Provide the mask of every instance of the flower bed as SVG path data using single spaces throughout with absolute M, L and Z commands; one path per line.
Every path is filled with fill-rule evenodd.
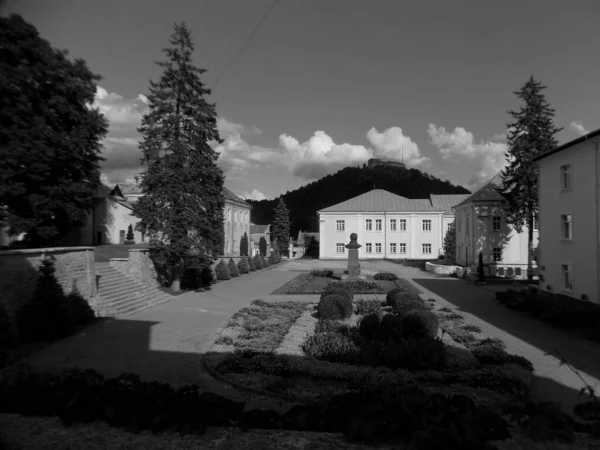
M 318 315 L 316 302 L 288 302 L 269 305 L 265 302 L 252 304 L 259 310 L 253 315 L 265 321 L 261 329 L 267 330 L 279 323 L 276 332 L 255 337 L 244 334 L 235 318 L 223 329 L 217 343 L 205 358 L 207 365 L 222 376 L 239 384 L 273 393 L 305 400 L 328 399 L 335 395 L 354 392 L 363 387 L 384 386 L 416 386 L 430 393 L 461 393 L 468 396 L 478 404 L 495 407 L 510 400 L 526 398 L 532 377 L 531 364 L 523 358 L 505 353 L 502 343 L 484 336 L 475 328 L 468 326 L 459 315 L 422 300 L 423 308 L 402 317 L 392 312 L 393 308 L 379 298 L 355 300 L 353 316 L 341 321 L 323 320 Z M 256 329 L 261 328 L 257 323 L 251 322 Z M 262 349 L 257 345 L 262 342 L 266 343 Z M 250 352 L 240 349 L 254 347 Z M 432 319 L 436 327 L 431 331 Z M 280 319 L 271 314 L 281 314 Z M 230 336 L 226 341 L 222 336 Z
M 324 270 L 323 272 L 302 273 L 271 293 L 273 295 L 312 295 L 321 294 L 330 283 L 337 283 L 340 281 L 335 281 L 329 276 L 320 276 L 329 273 Z M 345 281 L 341 281 L 341 283 L 347 283 L 355 294 L 383 294 L 395 287 L 401 286 L 407 290 L 415 292 L 420 292 L 404 279 L 376 279 L 372 276 L 367 276 L 367 280 Z M 315 273 L 319 273 L 318 277 Z

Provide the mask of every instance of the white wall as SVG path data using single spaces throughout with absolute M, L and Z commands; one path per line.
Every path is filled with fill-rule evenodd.
M 539 160 L 539 203 L 540 225 L 540 247 L 539 258 L 544 281 L 540 281 L 540 287 L 544 289 L 550 284 L 552 291 L 579 298 L 585 293 L 591 302 L 600 303 L 598 287 L 599 269 L 597 260 L 599 240 L 597 225 L 599 211 L 597 201 L 598 180 L 596 170 L 598 162 L 594 145 L 587 141 Z M 561 240 L 561 214 L 572 214 L 572 241 Z M 560 166 L 571 162 L 571 191 L 561 191 L 560 178 Z M 561 267 L 563 263 L 572 264 L 572 291 L 564 291 Z
M 392 213 L 356 213 L 352 214 L 336 213 L 320 213 L 320 259 L 347 259 L 347 251 L 341 254 L 336 252 L 336 243 L 342 243 L 346 246 L 350 241 L 350 234 L 355 232 L 358 236 L 357 242 L 362 246 L 359 250 L 359 258 L 364 259 L 400 258 L 417 259 L 436 259 L 443 249 L 442 220 L 443 213 Z M 431 231 L 422 231 L 422 222 L 425 219 L 431 220 Z M 345 220 L 345 228 L 344 232 L 337 232 L 336 220 Z M 422 253 L 422 243 L 431 243 L 431 254 Z M 365 228 L 365 219 L 372 219 L 372 230 L 368 232 Z M 395 232 L 390 231 L 390 219 L 396 219 L 397 228 Z M 382 219 L 382 231 L 376 231 L 376 219 Z M 400 231 L 400 219 L 406 220 L 406 231 Z M 396 243 L 396 253 L 391 253 L 389 243 Z M 406 244 L 406 253 L 400 253 L 400 243 Z M 372 253 L 367 253 L 367 243 L 372 243 Z M 376 253 L 376 243 L 381 244 L 381 253 Z

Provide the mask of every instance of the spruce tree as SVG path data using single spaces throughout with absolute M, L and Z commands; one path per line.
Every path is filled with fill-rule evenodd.
M 281 253 L 287 255 L 289 251 L 290 223 L 289 212 L 282 197 L 280 198 L 274 214 L 273 227 L 273 239 L 277 243 Z
M 446 233 L 444 240 L 444 251 L 445 259 L 451 262 L 456 262 L 456 233 L 455 224 L 456 223 L 452 222 Z
M 132 225 L 130 224 L 128 227 L 128 229 L 126 237 L 127 244 L 133 244 L 134 242 L 134 233 Z
M 207 102 L 206 98 L 211 92 L 199 78 L 206 70 L 192 65 L 193 42 L 185 23 L 175 24 L 175 30 L 170 39 L 171 47 L 164 50 L 168 60 L 157 64 L 165 70 L 157 83 L 151 80 L 148 98 L 150 112 L 144 115 L 139 131 L 143 137 L 140 147 L 143 153 L 142 162 L 148 167 L 142 176 L 141 187 L 145 195 L 137 203 L 135 214 L 141 219 L 136 228 L 147 234 L 152 245 L 165 256 L 173 274 L 172 291 L 178 291 L 183 270 L 183 258 L 184 254 L 205 255 L 219 255 L 222 251 L 223 216 L 224 202 L 223 189 L 224 177 L 221 169 L 216 164 L 219 155 L 209 146 L 211 142 L 223 143 L 217 130 L 215 105 Z
M 262 256 L 266 256 L 267 250 L 267 244 L 266 240 L 264 236 L 261 236 L 260 240 L 259 241 L 259 245 L 260 255 Z
M 503 183 L 498 190 L 507 200 L 506 218 L 508 223 L 512 225 L 518 233 L 522 232 L 523 226 L 528 226 L 528 279 L 532 279 L 533 250 L 533 222 L 538 216 L 538 167 L 533 158 L 556 147 L 558 142 L 555 136 L 563 128 L 557 128 L 553 122 L 555 110 L 551 108 L 542 92 L 546 87 L 532 77 L 514 94 L 525 103 L 518 111 L 508 111 L 515 121 L 508 124 L 508 150 L 506 154 L 508 165 L 502 172 Z

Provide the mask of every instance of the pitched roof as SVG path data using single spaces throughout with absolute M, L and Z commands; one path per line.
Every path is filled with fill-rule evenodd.
M 235 194 L 230 190 L 224 186 L 223 189 L 224 197 L 229 200 L 241 203 L 251 208 L 251 205 L 246 202 L 241 198 Z
M 580 137 L 566 143 L 551 150 L 544 153 L 533 158 L 533 161 L 538 161 L 550 155 L 561 151 L 567 149 L 587 140 L 591 139 L 600 135 L 600 128 L 599 128 Z
M 504 197 L 499 193 L 497 192 L 496 188 L 502 186 L 502 176 L 500 171 L 490 180 L 486 183 L 478 190 L 461 202 L 454 206 L 458 206 L 472 202 L 487 201 L 505 201 Z
M 375 189 L 368 192 L 335 205 L 323 209 L 318 212 L 381 212 L 410 211 L 441 211 L 432 206 L 428 199 L 409 199 L 381 189 Z
M 98 188 L 96 192 L 96 196 L 101 198 L 105 198 L 109 196 L 111 193 L 113 189 L 103 184 L 101 184 Z
M 470 194 L 463 194 L 441 195 L 431 194 L 431 203 L 433 207 L 440 210 L 444 210 L 446 214 L 453 214 L 452 207 L 457 205 L 472 195 Z
M 266 234 L 269 227 L 269 225 L 261 225 L 251 224 L 250 227 L 250 234 Z

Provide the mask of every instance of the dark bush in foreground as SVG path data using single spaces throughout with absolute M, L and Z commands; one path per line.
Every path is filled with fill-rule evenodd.
M 0 301 L 0 350 L 13 348 L 17 345 L 19 336 L 19 331 L 17 326 L 12 316 L 8 312 L 4 305 Z
M 402 292 L 396 294 L 392 299 L 391 304 L 393 312 L 401 316 L 405 315 L 411 311 L 415 310 L 428 311 L 427 305 L 419 298 L 413 294 L 411 294 L 406 292 L 402 293 Z
M 522 356 L 509 354 L 504 349 L 499 346 L 491 344 L 481 344 L 481 343 L 470 350 L 473 354 L 480 364 L 489 365 L 499 365 L 507 363 L 513 363 L 533 372 L 533 366 L 531 362 Z
M 74 321 L 76 325 L 85 325 L 90 323 L 94 321 L 96 317 L 94 311 L 90 306 L 87 300 L 76 291 L 73 291 L 67 295 L 67 299 L 73 311 Z
M 246 274 L 250 272 L 250 267 L 246 258 L 244 257 L 242 257 L 238 263 L 238 270 L 240 274 Z
M 359 315 L 365 316 L 371 314 L 375 314 L 381 316 L 383 315 L 382 302 L 378 300 L 369 300 L 361 299 L 355 302 L 355 313 Z
M 321 299 L 331 294 L 340 295 L 346 298 L 353 302 L 354 294 L 348 288 L 347 286 L 342 283 L 337 283 L 329 283 L 326 287 L 321 295 Z
M 333 275 L 333 269 L 319 268 L 313 268 L 315 269 L 311 269 L 310 275 L 317 277 L 326 277 L 331 278 Z
M 230 274 L 231 277 L 239 277 L 239 271 L 237 265 L 233 259 L 234 258 L 230 258 L 230 259 L 227 266 L 229 266 L 228 267 Z
M 228 268 L 227 264 L 225 263 L 223 259 L 221 259 L 221 261 L 216 265 L 215 270 L 217 276 L 217 280 L 227 280 L 231 279 L 231 275 Z
M 413 309 L 405 314 L 401 318 L 402 322 L 403 334 L 404 337 L 419 337 L 426 336 L 434 339 L 438 335 L 439 321 L 437 316 L 434 312 Z
M 396 274 L 389 272 L 377 272 L 379 273 L 375 274 L 373 278 L 376 280 L 393 281 L 398 280 L 398 276 Z
M 406 292 L 408 291 L 404 288 L 400 287 L 396 287 L 388 291 L 386 295 L 386 303 L 388 306 L 392 306 L 392 300 L 394 296 L 398 293 L 402 292 Z
M 319 316 L 322 319 L 339 320 L 348 318 L 352 315 L 353 309 L 352 301 L 341 295 L 332 294 L 325 297 L 320 300 L 317 308 Z

